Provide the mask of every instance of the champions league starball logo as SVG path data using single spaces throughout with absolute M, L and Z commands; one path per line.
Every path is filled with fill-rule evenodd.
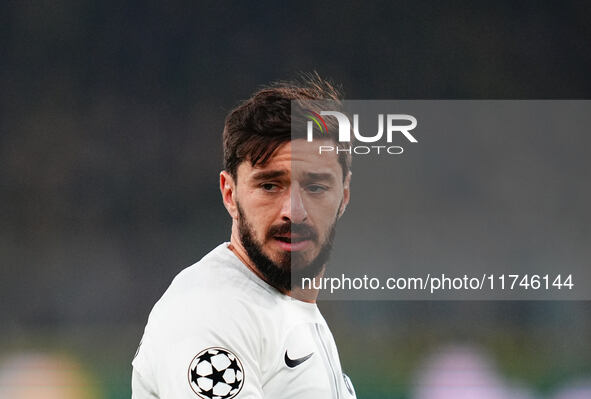
M 239 359 L 233 353 L 226 349 L 217 347 L 212 347 L 202 351 L 194 357 L 189 367 L 188 375 L 190 386 L 199 398 L 208 399 L 230 399 L 235 397 L 241 390 L 244 382 L 244 373 L 242 365 Z
M 334 145 L 321 145 L 317 148 L 320 154 L 334 152 L 338 153 L 345 152 L 358 155 L 375 154 L 387 154 L 394 155 L 403 154 L 404 148 L 398 145 L 391 145 L 395 136 L 400 134 L 411 143 L 418 143 L 417 139 L 409 132 L 417 127 L 417 120 L 414 116 L 406 114 L 377 114 L 377 133 L 370 136 L 365 135 L 360 132 L 359 114 L 353 114 L 353 122 L 352 126 L 348 116 L 341 112 L 335 111 L 326 111 L 314 112 L 308 109 L 304 109 L 303 114 L 308 120 L 306 126 L 306 137 L 308 142 L 312 142 L 314 138 L 314 129 L 320 130 L 320 138 L 324 138 L 328 137 L 328 129 L 327 124 L 323 116 L 327 116 L 334 117 L 338 124 L 338 141 L 341 143 L 351 143 L 351 131 L 355 140 L 361 143 L 368 143 L 368 145 L 355 145 L 345 148 Z M 378 145 L 384 138 L 385 132 L 385 140 L 387 145 Z

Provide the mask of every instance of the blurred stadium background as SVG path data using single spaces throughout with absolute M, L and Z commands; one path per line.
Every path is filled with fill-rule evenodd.
M 347 98 L 451 98 L 472 99 L 589 98 L 591 91 L 591 3 L 580 1 L 427 2 L 423 1 L 321 2 L 218 2 L 6 1 L 0 5 L 0 295 L 0 398 L 130 398 L 131 362 L 150 308 L 179 271 L 228 238 L 229 222 L 217 191 L 217 174 L 221 167 L 221 130 L 226 112 L 257 87 L 273 80 L 294 78 L 297 72 L 314 70 L 343 84 Z M 591 306 L 589 302 L 328 302 L 320 305 L 339 345 L 344 370 L 352 377 L 359 398 L 532 398 L 577 399 L 591 398 Z M 591 245 L 589 225 L 579 226 Z M 556 206 L 568 207 L 569 197 Z M 422 195 L 415 190 L 400 195 Z

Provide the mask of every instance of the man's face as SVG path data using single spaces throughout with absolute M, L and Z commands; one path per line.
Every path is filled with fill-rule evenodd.
M 280 146 L 267 163 L 253 167 L 249 162 L 244 162 L 238 166 L 236 188 L 237 221 L 241 241 L 249 257 L 269 283 L 281 289 L 289 290 L 292 275 L 296 284 L 301 277 L 312 277 L 318 274 L 328 259 L 337 220 L 349 199 L 348 177 L 343 183 L 342 169 L 335 154 L 318 154 L 318 142 L 310 143 L 304 140 L 295 140 Z

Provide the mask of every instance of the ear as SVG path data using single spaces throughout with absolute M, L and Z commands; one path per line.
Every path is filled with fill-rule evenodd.
M 343 198 L 340 209 L 339 210 L 339 218 L 342 216 L 350 200 L 350 184 L 352 173 L 349 171 L 344 181 L 343 186 Z
M 232 218 L 235 219 L 238 217 L 237 208 L 235 197 L 236 187 L 235 182 L 231 175 L 226 171 L 222 171 L 220 174 L 220 189 L 224 205 Z

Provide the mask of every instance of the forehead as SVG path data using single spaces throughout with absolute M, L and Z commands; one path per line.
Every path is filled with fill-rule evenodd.
M 337 155 L 333 152 L 320 154 L 318 147 L 321 145 L 332 144 L 331 140 L 319 140 L 309 142 L 303 139 L 298 139 L 287 142 L 279 147 L 265 164 L 258 164 L 253 167 L 250 162 L 246 161 L 241 163 L 238 168 L 238 175 L 242 175 L 251 176 L 261 171 L 274 170 L 280 170 L 289 172 L 292 178 L 296 178 L 312 172 L 317 173 L 328 173 L 333 175 L 335 179 L 342 180 L 342 170 Z

